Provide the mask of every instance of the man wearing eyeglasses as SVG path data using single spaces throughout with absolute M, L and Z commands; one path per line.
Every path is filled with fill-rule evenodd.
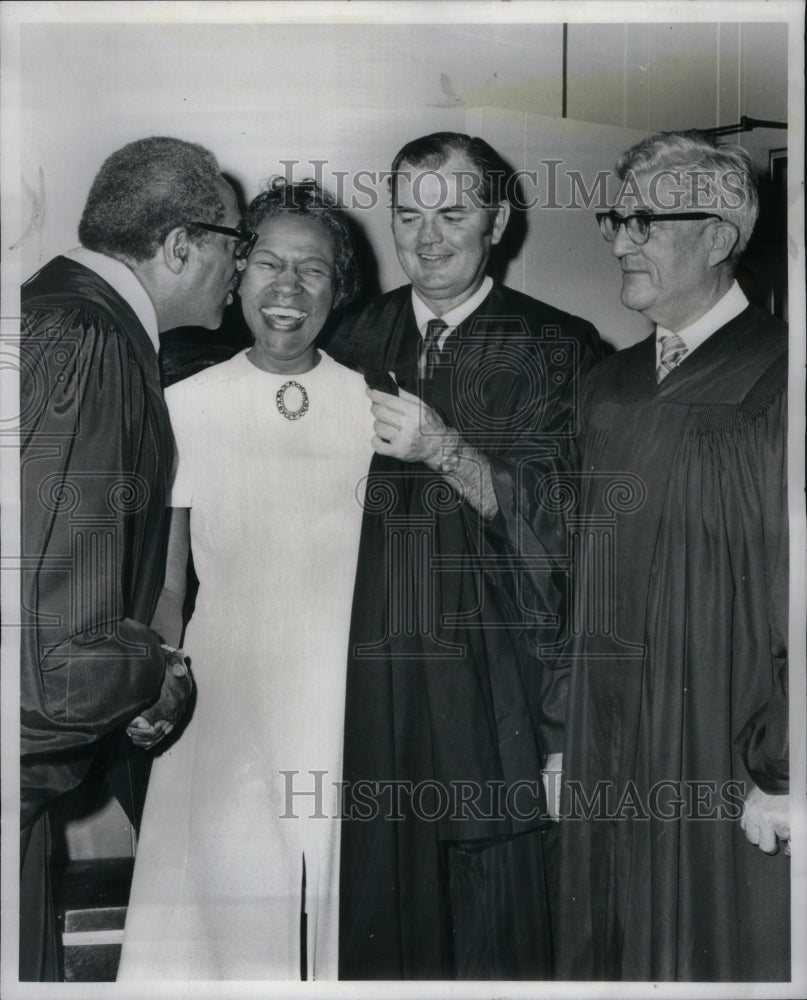
M 569 636 L 570 686 L 563 766 L 561 893 L 558 942 L 560 978 L 644 980 L 786 980 L 790 978 L 787 684 L 788 552 L 786 469 L 787 328 L 747 301 L 733 274 L 756 221 L 758 206 L 752 161 L 740 147 L 717 147 L 697 133 L 670 133 L 649 138 L 623 154 L 616 166 L 624 196 L 618 208 L 598 215 L 599 226 L 622 270 L 622 303 L 653 320 L 656 331 L 644 341 L 607 359 L 590 375 L 583 416 L 577 521 L 595 533 L 607 522 L 613 543 L 611 567 L 597 561 L 597 545 L 583 546 L 576 582 L 578 633 Z
M 149 623 L 162 582 L 166 499 L 174 454 L 172 436 L 160 386 L 157 359 L 160 332 L 184 324 L 217 328 L 254 238 L 241 230 L 235 192 L 221 175 L 213 155 L 202 147 L 171 138 L 150 138 L 131 143 L 109 156 L 94 179 L 78 229 L 82 247 L 47 264 L 23 285 L 20 388 L 21 544 L 21 797 L 20 980 L 59 980 L 59 958 L 50 882 L 50 809 L 56 799 L 77 786 L 125 728 L 138 747 L 150 748 L 167 735 L 182 716 L 193 687 L 183 656 L 165 648 Z

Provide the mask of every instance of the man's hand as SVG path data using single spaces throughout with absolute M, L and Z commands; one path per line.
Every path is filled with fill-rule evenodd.
M 184 714 L 193 689 L 193 681 L 181 650 L 166 650 L 166 668 L 162 686 L 157 701 L 131 722 L 126 731 L 133 743 L 143 749 L 150 749 L 171 732 L 176 724 Z
M 786 842 L 785 853 L 790 855 L 790 802 L 789 795 L 769 795 L 754 785 L 745 800 L 741 826 L 748 840 L 767 854 L 775 854 L 778 850 L 777 838 Z
M 457 431 L 448 427 L 437 412 L 417 397 L 402 389 L 398 397 L 378 390 L 368 389 L 367 394 L 371 400 L 376 432 L 371 442 L 375 451 L 409 463 L 423 462 L 433 471 L 446 475 L 456 491 L 487 521 L 498 513 L 498 503 L 491 476 L 490 462 L 485 455 L 464 443 Z M 450 470 L 443 467 L 445 456 L 453 452 L 457 459 Z
M 451 434 L 438 413 L 416 396 L 401 389 L 400 395 L 396 396 L 368 388 L 367 393 L 372 402 L 371 410 L 375 419 L 375 434 L 371 443 L 377 453 L 390 456 L 406 462 L 424 462 L 436 470 L 441 460 L 443 445 Z

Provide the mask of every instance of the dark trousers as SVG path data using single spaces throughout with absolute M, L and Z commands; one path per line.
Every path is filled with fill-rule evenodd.
M 39 813 L 32 822 L 21 829 L 20 848 L 19 981 L 60 981 L 62 977 L 59 958 L 58 933 L 52 895 L 50 872 L 51 839 L 49 818 L 46 810 Z

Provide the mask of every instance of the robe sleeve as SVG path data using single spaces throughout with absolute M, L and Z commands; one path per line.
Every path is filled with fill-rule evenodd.
M 375 326 L 375 302 L 361 310 L 356 306 L 339 315 L 333 327 L 323 338 L 322 345 L 328 354 L 339 363 L 356 370 L 364 370 L 367 357 L 375 355 L 383 338 L 378 336 L 378 330 Z M 367 319 L 365 314 L 369 314 L 371 319 Z
M 787 636 L 788 628 L 789 576 L 786 441 L 787 396 L 783 391 L 757 423 L 755 442 L 759 472 L 758 486 L 761 496 L 765 545 L 766 590 L 768 597 L 769 652 L 771 681 L 769 697 L 749 718 L 737 737 L 737 745 L 750 776 L 761 789 L 769 794 L 786 794 L 789 789 L 789 729 Z
M 150 465 L 140 457 L 159 450 L 147 418 L 145 374 L 131 353 L 129 342 L 107 312 L 83 304 L 29 308 L 23 315 L 21 405 L 22 622 L 21 690 L 22 756 L 29 766 L 90 750 L 97 740 L 134 716 L 158 696 L 164 672 L 164 657 L 158 635 L 145 624 L 126 615 L 134 607 L 145 608 L 133 598 L 145 558 L 155 559 L 152 532 L 159 529 Z M 76 783 L 74 775 L 53 767 L 51 795 Z
M 738 742 L 748 771 L 755 783 L 768 794 L 787 794 L 789 787 L 788 695 L 787 664 L 783 663 L 775 680 L 769 700 L 750 719 L 738 736 Z
M 491 474 L 499 508 L 495 524 L 508 549 L 526 562 L 527 568 L 517 570 L 519 582 L 518 606 L 532 613 L 532 624 L 525 628 L 527 655 L 541 672 L 537 726 L 542 750 L 546 753 L 562 752 L 566 710 L 569 669 L 540 651 L 558 643 L 564 631 L 569 609 L 570 582 L 567 555 L 567 534 L 563 514 L 544 501 L 549 490 L 562 481 L 564 473 L 576 467 L 576 437 L 579 431 L 584 386 L 589 371 L 609 351 L 595 328 L 587 322 L 575 320 L 564 333 L 573 335 L 578 345 L 577 363 L 567 370 L 565 381 L 554 384 L 545 401 L 539 434 L 532 441 L 516 440 L 506 454 L 490 456 Z M 544 624 L 536 623 L 539 615 L 544 617 Z

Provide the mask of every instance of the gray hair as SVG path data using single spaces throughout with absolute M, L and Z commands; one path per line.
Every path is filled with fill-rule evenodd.
M 665 174 L 688 174 L 690 200 L 680 207 L 714 211 L 737 228 L 739 236 L 727 262 L 734 266 L 751 238 L 759 210 L 756 168 L 748 152 L 737 144 L 716 144 L 711 138 L 696 130 L 656 133 L 641 141 L 621 154 L 615 166 L 619 180 L 626 181 L 630 175 Z
M 220 223 L 226 213 L 219 188 L 220 173 L 218 164 L 213 154 L 200 145 L 169 137 L 149 137 L 129 143 L 109 156 L 102 165 L 92 184 L 79 226 L 79 240 L 85 248 L 116 257 L 124 257 L 140 262 L 152 258 L 171 230 L 195 222 Z M 193 242 L 203 244 L 213 237 L 192 233 Z

